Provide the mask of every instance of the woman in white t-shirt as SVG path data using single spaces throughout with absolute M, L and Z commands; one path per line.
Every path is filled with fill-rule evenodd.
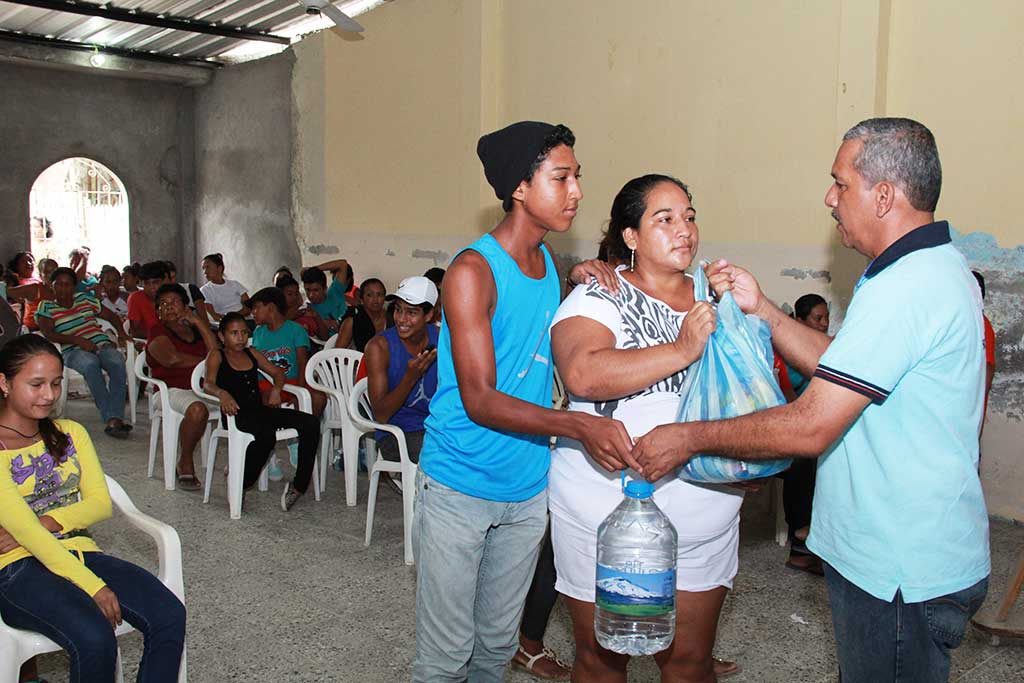
M 225 268 L 222 254 L 214 253 L 204 257 L 202 261 L 202 270 L 208 282 L 199 289 L 205 301 L 206 310 L 214 321 L 219 321 L 226 313 L 239 311 L 243 316 L 249 315 L 247 288 L 237 281 L 226 279 L 224 275 Z
M 634 438 L 675 419 L 686 369 L 700 357 L 715 324 L 715 313 L 707 302 L 695 302 L 692 279 L 683 275 L 697 252 L 698 231 L 689 191 L 677 178 L 650 174 L 627 182 L 614 200 L 605 244 L 611 255 L 631 265 L 617 268 L 619 292 L 607 292 L 596 283 L 577 287 L 562 304 L 553 320 L 552 337 L 553 357 L 570 396 L 569 409 L 618 418 Z M 669 475 L 656 482 L 654 498 L 678 531 L 676 638 L 669 649 L 655 656 L 664 680 L 701 683 L 714 681 L 712 652 L 719 613 L 738 566 L 738 524 L 742 493 L 734 488 L 697 486 Z M 594 635 L 596 537 L 599 524 L 622 500 L 619 471 L 623 463 L 595 461 L 573 440 L 560 438 L 552 457 L 549 494 L 558 591 L 564 595 L 573 620 L 576 645 L 574 680 L 624 680 L 628 658 L 601 648 Z

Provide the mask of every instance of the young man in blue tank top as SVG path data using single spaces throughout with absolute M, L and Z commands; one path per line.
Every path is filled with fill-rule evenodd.
M 491 232 L 457 255 L 446 275 L 442 325 L 438 346 L 438 388 L 431 404 L 417 478 L 413 541 L 417 565 L 417 650 L 413 670 L 413 681 L 500 681 L 514 653 L 523 606 L 547 523 L 547 482 L 550 434 L 577 438 L 610 471 L 636 465 L 631 454 L 631 440 L 622 424 L 612 419 L 551 409 L 552 383 L 549 326 L 559 304 L 560 284 L 550 251 L 543 242 L 549 232 L 564 233 L 571 227 L 582 194 L 572 132 L 564 126 L 522 121 L 480 138 L 477 149 L 487 177 L 507 215 Z
M 375 418 L 378 422 L 393 424 L 403 429 L 410 460 L 418 462 L 424 436 L 424 422 L 429 413 L 430 402 L 437 389 L 437 357 L 438 329 L 430 323 L 438 294 L 436 286 L 426 277 L 418 276 L 404 279 L 395 293 L 385 298 L 393 303 L 395 325 L 374 337 L 367 343 L 363 360 L 367 369 L 368 391 Z M 392 435 L 377 431 L 376 438 L 379 451 L 385 459 L 399 461 L 398 444 Z

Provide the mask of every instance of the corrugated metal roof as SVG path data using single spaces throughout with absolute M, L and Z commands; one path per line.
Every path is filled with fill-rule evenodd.
M 0 0 L 0 29 L 22 36 L 72 42 L 100 48 L 107 47 L 192 60 L 239 61 L 233 55 L 249 59 L 280 51 L 284 45 L 118 21 L 102 16 L 86 16 L 61 10 L 22 5 Z M 329 20 L 318 16 L 310 16 L 296 0 L 110 0 L 106 2 L 83 2 L 74 3 L 81 7 L 110 8 L 159 16 L 163 18 L 211 23 L 223 28 L 240 28 L 296 40 L 299 36 L 330 26 Z M 356 16 L 380 4 L 381 0 L 347 0 L 333 3 L 349 16 Z

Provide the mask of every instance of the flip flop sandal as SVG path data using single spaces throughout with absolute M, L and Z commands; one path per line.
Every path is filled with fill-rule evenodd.
M 177 485 L 181 490 L 192 491 L 197 491 L 202 489 L 202 484 L 194 474 L 185 474 L 177 473 Z
M 742 673 L 743 669 L 738 663 L 729 661 L 713 656 L 713 662 L 716 667 L 715 673 L 718 680 L 720 680 L 734 676 Z M 729 667 L 720 669 L 719 667 Z

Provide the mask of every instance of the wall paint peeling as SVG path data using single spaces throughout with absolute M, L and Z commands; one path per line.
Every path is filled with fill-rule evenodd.
M 826 270 L 819 270 L 808 268 L 785 268 L 780 271 L 780 276 L 793 278 L 797 280 L 802 280 L 809 279 L 818 280 L 827 283 L 831 283 L 832 279 L 831 273 Z
M 340 251 L 339 247 L 335 245 L 318 244 L 312 245 L 307 248 L 308 253 L 316 255 L 329 255 L 338 254 Z
M 450 260 L 450 255 L 448 252 L 441 250 L 432 250 L 414 249 L 411 254 L 412 258 L 423 259 L 429 259 L 433 261 L 435 266 L 446 266 Z
M 960 233 L 952 228 L 953 243 L 964 255 L 972 269 L 978 270 L 985 277 L 987 293 L 984 310 L 996 333 L 996 372 L 990 397 L 989 410 L 1005 415 L 1007 419 L 1017 422 L 1024 421 L 1024 337 L 1024 246 L 1009 248 L 1000 247 L 995 237 L 985 232 Z

